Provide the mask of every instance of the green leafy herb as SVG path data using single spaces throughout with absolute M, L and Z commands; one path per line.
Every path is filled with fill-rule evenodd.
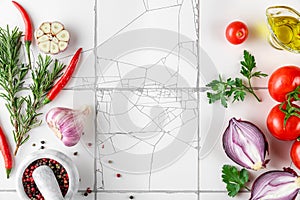
M 244 101 L 246 94 L 249 93 L 253 95 L 259 102 L 261 101 L 255 93 L 253 88 L 251 84 L 251 78 L 255 77 L 259 78 L 268 76 L 260 71 L 254 72 L 252 71 L 256 66 L 255 58 L 248 51 L 244 50 L 244 60 L 240 62 L 242 64 L 240 73 L 248 80 L 246 85 L 241 78 L 229 78 L 224 81 L 220 75 L 218 80 L 213 80 L 205 86 L 210 87 L 213 92 L 207 92 L 207 96 L 209 100 L 209 103 L 213 103 L 217 101 L 221 101 L 221 103 L 224 107 L 228 107 L 228 101 L 231 96 L 233 96 L 233 102 L 238 101 Z
M 20 146 L 26 142 L 29 138 L 28 132 L 33 128 L 41 124 L 39 119 L 38 121 L 38 116 L 42 114 L 37 111 L 43 106 L 44 98 L 53 85 L 55 81 L 61 74 L 64 65 L 55 60 L 53 68 L 52 65 L 53 61 L 49 56 L 43 57 L 39 55 L 36 67 L 29 67 L 32 65 L 22 63 L 20 52 L 22 32 L 15 28 L 10 32 L 8 25 L 6 29 L 0 28 L 0 85 L 4 90 L 0 95 L 6 102 L 6 107 L 10 114 L 10 121 L 14 128 L 13 133 L 16 146 L 14 154 L 16 155 Z M 31 83 L 29 86 L 29 90 L 23 85 L 28 78 L 25 78 L 31 71 Z
M 249 191 L 251 190 L 245 186 L 247 185 L 245 185 L 249 180 L 249 174 L 247 170 L 243 168 L 241 171 L 237 171 L 239 170 L 234 166 L 228 165 L 223 165 L 222 172 L 222 180 L 225 184 L 226 182 L 226 188 L 230 197 L 232 197 L 236 196 L 241 189 L 244 188 Z

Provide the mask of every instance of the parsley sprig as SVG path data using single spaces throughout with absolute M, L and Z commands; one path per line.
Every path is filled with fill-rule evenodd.
M 255 93 L 250 80 L 254 77 L 260 78 L 268 75 L 259 71 L 254 72 L 253 70 L 256 66 L 255 58 L 248 51 L 244 50 L 244 60 L 240 62 L 241 68 L 240 73 L 248 80 L 246 85 L 241 78 L 229 78 L 224 81 L 220 75 L 218 80 L 214 80 L 207 84 L 206 86 L 210 88 L 214 92 L 207 92 L 207 96 L 209 100 L 209 103 L 213 103 L 220 100 L 222 105 L 227 108 L 228 104 L 227 103 L 229 98 L 233 95 L 233 102 L 238 101 L 244 101 L 246 94 L 249 93 L 253 95 L 259 102 L 261 101 Z
M 223 165 L 222 172 L 222 180 L 225 184 L 226 182 L 226 188 L 230 197 L 233 197 L 237 195 L 240 190 L 244 188 L 249 191 L 251 190 L 246 186 L 246 184 L 249 180 L 249 174 L 247 170 L 245 169 L 244 168 L 239 171 L 235 166 L 227 165 Z

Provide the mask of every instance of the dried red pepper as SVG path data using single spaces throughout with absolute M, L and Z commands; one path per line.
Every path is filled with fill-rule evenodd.
M 71 78 L 74 71 L 79 60 L 80 55 L 82 50 L 82 48 L 79 48 L 71 60 L 65 72 L 62 76 L 52 88 L 47 94 L 44 101 L 44 104 L 46 104 L 53 100 L 58 94 L 65 86 Z
M 15 6 L 20 12 L 23 18 L 25 26 L 25 34 L 24 38 L 25 46 L 27 52 L 28 62 L 29 60 L 29 65 L 31 65 L 30 52 L 30 47 L 32 40 L 33 30 L 31 21 L 29 16 L 25 9 L 18 3 L 14 1 L 11 2 L 15 5 Z
M 6 171 L 7 177 L 8 179 L 12 168 L 13 162 L 12 154 L 11 153 L 10 148 L 5 135 L 1 127 L 0 128 L 0 150 L 2 154 L 4 159 Z

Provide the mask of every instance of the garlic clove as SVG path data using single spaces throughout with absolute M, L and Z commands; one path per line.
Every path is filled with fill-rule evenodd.
M 70 37 L 69 32 L 65 30 L 63 30 L 56 34 L 56 37 L 61 41 L 65 41 L 65 42 L 69 41 Z
M 51 24 L 49 22 L 45 22 L 41 24 L 40 29 L 41 31 L 42 29 L 43 33 L 47 34 L 50 33 L 51 33 Z
M 36 38 L 37 37 L 38 38 L 44 35 L 44 32 L 42 30 L 38 29 L 35 31 Z
M 50 53 L 53 54 L 57 54 L 59 52 L 59 48 L 58 44 L 52 41 L 50 43 Z
M 50 41 L 43 41 L 45 42 L 40 42 L 38 45 L 39 48 L 45 53 L 49 53 L 50 49 Z
M 58 22 L 52 22 L 51 25 L 51 30 L 52 34 L 56 35 L 56 34 L 64 29 L 64 27 L 62 23 Z
M 49 36 L 48 35 L 44 35 L 40 37 L 36 40 L 39 42 L 39 43 L 47 41 L 49 41 Z
M 64 51 L 67 47 L 68 45 L 68 43 L 63 41 L 59 41 L 58 44 L 60 51 Z

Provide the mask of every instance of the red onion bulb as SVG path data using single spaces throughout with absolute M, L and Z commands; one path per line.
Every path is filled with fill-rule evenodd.
M 247 169 L 258 170 L 262 168 L 266 165 L 269 160 L 265 160 L 266 153 L 268 150 L 268 144 L 266 139 L 264 135 L 260 129 L 252 123 L 247 121 L 239 120 L 233 118 L 229 120 L 229 124 L 225 131 L 223 135 L 223 147 L 228 157 L 241 166 L 247 168 Z

